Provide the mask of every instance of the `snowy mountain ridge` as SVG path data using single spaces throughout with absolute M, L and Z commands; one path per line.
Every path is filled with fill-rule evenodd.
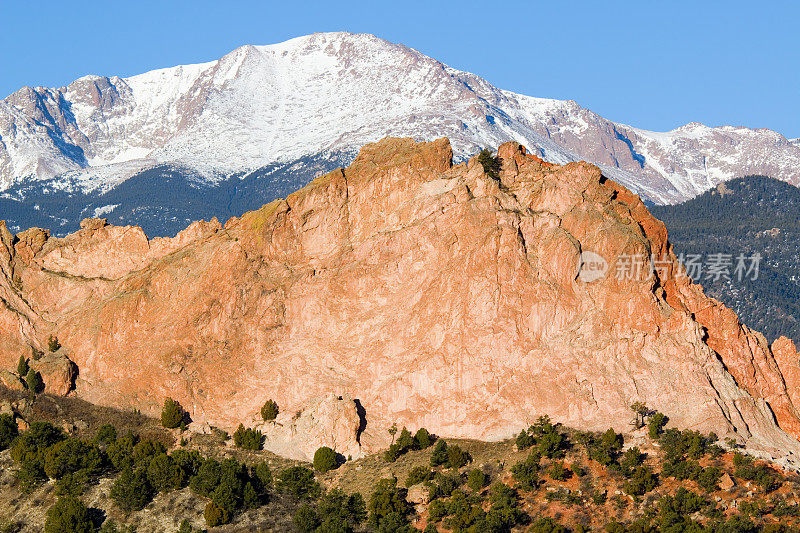
M 536 98 L 499 89 L 477 75 L 453 69 L 412 49 L 367 34 L 319 33 L 268 46 L 244 46 L 213 62 L 160 69 L 127 78 L 85 76 L 60 89 L 26 87 L 0 101 L 0 191 L 40 181 L 43 187 L 88 193 L 109 191 L 134 175 L 164 165 L 185 170 L 195 182 L 209 185 L 273 165 L 327 153 L 346 161 L 362 145 L 390 135 L 427 139 L 450 137 L 457 158 L 467 157 L 481 148 L 515 139 L 550 161 L 561 163 L 583 159 L 597 163 L 609 175 L 655 203 L 675 203 L 695 196 L 724 180 L 747 174 L 767 174 L 796 185 L 800 180 L 800 143 L 770 130 L 729 127 L 711 128 L 694 122 L 667 133 L 650 132 L 607 120 L 571 101 Z

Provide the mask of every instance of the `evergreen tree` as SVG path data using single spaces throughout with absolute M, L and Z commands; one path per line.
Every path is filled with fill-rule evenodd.
M 187 417 L 187 413 L 183 408 L 180 403 L 170 398 L 165 398 L 161 416 L 161 422 L 163 427 L 173 429 L 180 427 Z
M 11 415 L 3 414 L 0 417 L 0 451 L 7 449 L 18 435 L 18 427 Z
M 142 468 L 134 469 L 127 466 L 122 472 L 112 486 L 110 495 L 115 504 L 122 510 L 127 512 L 140 510 L 152 499 L 152 488 L 147 479 L 146 471 Z
M 261 416 L 264 421 L 274 421 L 279 413 L 279 409 L 277 404 L 274 400 L 270 399 L 261 407 Z
M 17 374 L 22 378 L 26 377 L 29 371 L 29 367 L 27 359 L 22 355 L 21 355 L 18 362 L 17 370 Z
M 95 527 L 90 518 L 88 510 L 82 502 L 73 496 L 62 496 L 58 500 L 46 513 L 46 520 L 44 529 L 45 533 L 91 533 L 95 531 Z
M 30 368 L 25 378 L 28 390 L 34 393 L 37 393 L 42 391 L 44 387 L 44 384 L 42 380 L 41 375 L 32 368 Z
M 501 168 L 499 159 L 493 156 L 491 150 L 487 148 L 483 148 L 478 155 L 478 161 L 483 167 L 485 173 L 491 178 L 498 179 Z
M 314 454 L 313 463 L 314 467 L 318 472 L 323 473 L 336 468 L 338 466 L 337 461 L 337 457 L 335 451 L 329 447 L 325 446 L 318 449 Z
M 448 462 L 447 445 L 446 441 L 443 439 L 439 439 L 434 447 L 431 457 L 430 463 L 433 467 L 443 465 Z

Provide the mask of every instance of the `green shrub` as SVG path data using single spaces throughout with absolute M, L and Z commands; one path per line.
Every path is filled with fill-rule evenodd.
M 41 392 L 44 388 L 44 384 L 42 380 L 41 375 L 35 370 L 31 368 L 26 375 L 25 379 L 27 388 L 33 393 L 37 393 Z
M 719 490 L 718 483 L 723 471 L 718 467 L 711 466 L 703 469 L 703 470 L 698 477 L 697 481 L 700 487 L 707 492 L 713 492 Z
M 234 433 L 233 437 L 235 446 L 239 448 L 251 450 L 261 450 L 263 447 L 263 442 L 264 438 L 261 432 L 257 429 L 245 428 L 241 423 Z
M 308 504 L 302 504 L 296 511 L 293 516 L 293 522 L 295 526 L 300 532 L 307 533 L 312 533 L 316 532 L 321 523 L 315 509 Z
M 251 479 L 255 481 L 256 483 L 255 487 L 260 494 L 265 495 L 272 488 L 273 482 L 273 478 L 271 470 L 267 462 L 261 462 L 253 466 L 251 474 Z
M 396 461 L 402 453 L 402 449 L 400 445 L 396 443 L 392 443 L 389 447 L 384 453 L 384 460 L 387 462 L 392 463 Z
M 50 335 L 48 339 L 48 348 L 49 352 L 54 352 L 58 351 L 61 347 L 61 345 L 56 336 L 52 335 Z
M 513 477 L 517 482 L 520 488 L 527 491 L 532 491 L 536 489 L 538 482 L 539 463 L 540 459 L 538 452 L 532 451 L 526 459 L 512 466 L 511 470 Z
M 323 446 L 316 451 L 313 458 L 313 465 L 316 470 L 322 474 L 338 467 L 337 456 L 336 452 L 329 447 Z
M 568 478 L 570 474 L 569 470 L 565 468 L 563 463 L 559 461 L 555 461 L 550 467 L 548 471 L 549 476 L 554 480 L 559 481 L 564 481 Z
M 717 436 L 713 434 L 705 436 L 696 431 L 688 430 L 680 431 L 676 429 L 667 429 L 660 435 L 659 440 L 664 456 L 666 462 L 677 462 L 683 457 L 687 457 L 691 459 L 698 460 L 708 453 L 708 448 L 717 440 Z
M 116 429 L 113 425 L 109 424 L 103 424 L 97 431 L 94 438 L 94 443 L 100 446 L 107 446 L 113 443 L 117 438 L 117 433 Z
M 527 430 L 523 429 L 516 437 L 515 442 L 518 450 L 522 451 L 531 447 L 535 444 L 535 438 Z
M 427 466 L 420 465 L 411 469 L 407 477 L 406 482 L 406 487 L 410 487 L 414 485 L 428 481 L 433 479 L 434 473 Z
M 294 466 L 283 470 L 279 473 L 276 485 L 276 488 L 282 492 L 288 493 L 300 498 L 316 499 L 320 493 L 320 486 L 316 481 L 312 470 L 301 466 Z
M 127 467 L 133 467 L 133 450 L 139 439 L 130 430 L 124 437 L 118 437 L 115 441 L 107 446 L 106 453 L 115 470 L 120 471 Z
M 156 492 L 166 493 L 178 489 L 182 487 L 185 479 L 185 474 L 182 468 L 175 462 L 173 458 L 163 453 L 153 457 L 149 462 L 147 469 L 147 480 Z
M 557 425 L 553 424 L 548 415 L 543 415 L 538 418 L 536 423 L 531 426 L 526 430 L 521 431 L 516 438 L 516 445 L 519 450 L 523 450 L 535 446 L 540 455 L 549 458 L 559 458 L 564 456 L 565 451 L 569 444 L 566 438 L 559 430 Z
M 488 484 L 489 478 L 481 469 L 471 469 L 467 476 L 467 486 L 474 492 L 478 492 L 484 488 Z
M 370 526 L 379 527 L 383 521 L 393 515 L 397 515 L 390 518 L 393 523 L 397 518 L 401 518 L 401 524 L 405 524 L 407 515 L 412 510 L 406 499 L 406 490 L 397 487 L 396 479 L 382 479 L 376 485 L 374 491 L 370 497 L 368 509 Z
M 459 488 L 463 481 L 461 476 L 456 473 L 448 474 L 440 472 L 437 472 L 434 477 L 434 482 L 430 484 L 430 488 L 429 497 L 431 500 L 442 497 L 449 497 L 455 490 Z
M 194 533 L 194 530 L 191 525 L 188 519 L 184 519 L 181 523 L 178 530 L 177 529 L 177 533 Z
M 279 413 L 279 409 L 277 403 L 273 400 L 269 398 L 261 408 L 261 416 L 264 421 L 274 421 Z
M 222 467 L 219 462 L 211 458 L 207 458 L 202 461 L 195 475 L 191 477 L 189 484 L 192 491 L 202 496 L 210 498 L 220 482 L 222 475 Z
M 262 498 L 260 494 L 256 490 L 252 481 L 249 481 L 245 483 L 242 493 L 242 506 L 247 509 L 252 509 L 257 507 L 261 504 Z
M 578 463 L 573 463 L 571 466 L 571 470 L 574 475 L 578 477 L 582 477 L 586 475 L 587 473 L 586 469 L 583 466 Z
M 66 438 L 62 431 L 51 424 L 46 422 L 33 422 L 28 430 L 17 437 L 12 444 L 11 457 L 19 466 L 17 476 L 26 490 L 32 487 L 35 482 L 47 479 L 44 469 L 46 450 L 50 447 Z
M 659 500 L 657 523 L 661 531 L 703 531 L 698 523 L 688 518 L 693 514 L 703 509 L 708 503 L 705 499 L 699 496 L 695 493 L 687 490 L 683 487 L 679 487 L 673 496 L 665 496 Z M 717 531 L 726 531 L 724 528 Z
M 397 439 L 397 443 L 400 447 L 406 451 L 413 449 L 415 445 L 415 442 L 413 437 L 407 428 L 404 426 L 401 431 L 399 436 Z
M 597 439 L 593 439 L 590 444 L 589 457 L 604 466 L 609 466 L 615 462 L 624 444 L 624 440 L 622 435 L 616 433 L 611 427 Z
M 394 462 L 402 455 L 412 450 L 423 449 L 431 445 L 432 439 L 426 428 L 420 428 L 413 437 L 406 427 L 403 427 L 397 440 L 391 444 L 384 454 L 384 459 L 388 462 Z M 389 432 L 392 434 L 396 431 L 396 425 L 393 425 Z
M 58 496 L 73 496 L 77 497 L 83 494 L 89 481 L 89 478 L 86 472 L 82 470 L 74 473 L 67 473 L 55 482 L 55 491 Z
M 6 414 L 2 414 L 0 417 L 0 451 L 7 449 L 18 435 L 18 427 L 14 420 L 13 416 Z
M 645 494 L 656 488 L 658 484 L 657 477 L 647 465 L 639 465 L 630 469 L 628 479 L 623 485 L 623 490 L 627 493 L 634 496 L 640 496 Z
M 84 504 L 74 496 L 62 496 L 57 501 L 47 512 L 44 530 L 47 533 L 91 533 L 95 531 L 95 527 L 90 518 L 88 510 Z
M 450 529 L 454 531 L 468 531 L 476 527 L 476 523 L 482 521 L 485 517 L 485 513 L 481 507 L 471 503 L 463 491 L 455 491 L 448 503 L 448 514 L 451 516 L 445 520 L 445 525 Z
M 662 413 L 656 412 L 649 418 L 648 425 L 648 431 L 650 438 L 654 439 L 658 439 L 663 432 L 663 428 L 668 422 L 668 417 Z
M 431 502 L 428 509 L 429 515 L 429 520 L 432 522 L 438 522 L 448 514 L 448 507 L 445 501 L 440 499 L 436 499 Z
M 194 450 L 177 449 L 170 453 L 170 456 L 175 463 L 180 467 L 184 474 L 184 478 L 187 480 L 196 474 L 203 462 L 203 458 L 198 451 Z
M 448 467 L 457 469 L 463 467 L 472 460 L 468 452 L 464 451 L 457 445 L 452 445 L 447 448 L 447 465 Z
M 219 462 L 213 459 L 209 458 L 202 461 L 196 473 L 189 481 L 189 486 L 194 493 L 210 498 L 219 506 L 225 509 L 231 514 L 245 503 L 245 490 L 250 480 L 246 466 L 231 458 Z M 251 482 L 251 490 L 255 490 Z M 248 505 L 254 502 L 249 500 Z M 250 493 L 251 500 L 254 495 Z
M 53 445 L 46 450 L 44 462 L 44 470 L 47 476 L 52 479 L 58 479 L 67 474 L 73 474 L 81 470 L 88 476 L 98 474 L 103 465 L 103 457 L 98 447 L 78 439 L 70 438 Z
M 221 463 L 222 469 L 222 473 L 219 485 L 215 489 L 211 497 L 216 504 L 225 509 L 231 514 L 237 509 L 243 506 L 244 502 L 244 490 L 247 485 L 246 476 L 246 468 L 242 465 L 232 459 L 226 459 Z
M 773 491 L 780 487 L 782 479 L 779 473 L 775 471 L 765 464 L 755 464 L 753 459 L 738 452 L 736 452 L 733 459 L 733 464 L 735 468 L 734 474 L 735 476 L 748 481 L 753 481 L 760 485 L 764 491 L 768 493 Z
M 166 449 L 164 445 L 159 442 L 147 439 L 137 442 L 133 448 L 132 455 L 131 456 L 135 466 L 146 468 L 154 457 L 166 453 Z
M 206 523 L 209 527 L 214 527 L 228 523 L 230 519 L 230 513 L 224 508 L 218 505 L 213 500 L 206 505 L 204 512 L 204 516 Z
M 173 429 L 180 427 L 182 423 L 185 423 L 188 417 L 188 413 L 183 408 L 180 403 L 170 398 L 166 398 L 163 407 L 161 415 L 161 422 L 163 427 Z
M 120 474 L 111 487 L 110 495 L 115 504 L 121 509 L 126 512 L 141 510 L 152 498 L 152 488 L 148 481 L 145 469 L 141 468 L 134 469 L 130 467 L 126 467 Z
M 338 531 L 351 532 L 367 519 L 366 505 L 360 493 L 348 495 L 338 488 L 334 488 L 322 497 L 316 507 L 316 513 L 322 523 L 319 531 Z
M 442 439 L 438 439 L 431 456 L 430 464 L 434 467 L 446 464 L 448 461 L 447 447 L 448 448 L 446 441 Z
M 417 449 L 425 449 L 429 447 L 433 444 L 434 438 L 428 431 L 425 427 L 418 429 L 414 436 L 414 441 Z
M 498 179 L 501 166 L 499 159 L 492 155 L 492 150 L 485 148 L 478 153 L 478 161 L 482 166 L 486 174 L 491 178 Z

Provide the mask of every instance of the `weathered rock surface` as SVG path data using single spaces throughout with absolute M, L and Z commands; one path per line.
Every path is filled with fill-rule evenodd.
M 29 363 L 31 368 L 40 374 L 44 385 L 44 392 L 56 395 L 64 396 L 73 390 L 78 370 L 75 364 L 63 353 L 59 349 L 59 352 L 45 354 L 39 360 L 31 359 Z
M 311 461 L 317 449 L 324 446 L 328 446 L 344 456 L 361 457 L 362 451 L 359 441 L 360 433 L 363 428 L 357 405 L 352 398 L 330 394 L 324 397 L 312 400 L 307 406 L 295 412 L 282 412 L 275 421 L 263 423 L 258 427 L 265 436 L 264 448 L 280 455 L 297 459 Z
M 573 427 L 629 429 L 631 403 L 638 400 L 666 413 L 675 425 L 737 436 L 768 452 L 799 453 L 800 418 L 796 408 L 800 383 L 794 346 L 770 346 L 681 272 L 661 223 L 650 215 L 640 199 L 587 164 L 548 165 L 513 142 L 500 146 L 501 178 L 488 177 L 475 159 L 453 167 L 448 140 L 416 144 L 408 139 L 389 139 L 364 147 L 352 166 L 324 175 L 296 193 L 225 223 L 197 223 L 174 239 L 147 240 L 136 228 L 115 228 L 93 220 L 63 240 L 33 229 L 14 237 L 0 225 L 0 364 L 9 369 L 31 345 L 40 348 L 51 333 L 60 339 L 63 352 L 79 367 L 75 394 L 89 401 L 158 414 L 165 395 L 181 401 L 199 425 L 207 422 L 230 429 L 255 420 L 266 398 L 276 399 L 285 418 L 302 411 L 294 422 L 266 430 L 273 449 L 310 451 L 328 444 L 345 455 L 387 444 L 389 425 L 424 426 L 438 435 L 494 439 L 507 438 L 545 413 Z M 647 265 L 652 257 L 661 262 L 657 274 L 623 279 L 615 274 L 624 258 L 637 258 Z M 608 261 L 609 271 L 593 282 L 579 275 L 583 251 L 593 251 Z
M 0 373 L 0 385 L 12 390 L 20 391 L 26 389 L 22 381 L 18 375 L 14 372 L 6 370 L 2 370 Z

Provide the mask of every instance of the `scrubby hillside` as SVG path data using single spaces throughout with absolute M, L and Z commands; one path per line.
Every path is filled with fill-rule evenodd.
M 326 463 L 322 449 L 313 464 L 283 460 L 267 451 L 241 449 L 219 429 L 207 435 L 161 428 L 159 421 L 95 406 L 72 399 L 0 390 L 0 416 L 0 523 L 4 531 L 110 531 L 166 532 L 215 531 L 382 532 L 423 531 L 518 532 L 717 532 L 798 531 L 800 477 L 773 464 L 761 462 L 741 453 L 732 441 L 722 442 L 714 435 L 673 428 L 666 417 L 641 405 L 632 406 L 630 432 L 582 432 L 553 423 L 545 416 L 510 440 L 496 443 L 440 438 L 418 429 L 393 431 L 394 444 L 386 451 L 354 460 L 342 457 Z

